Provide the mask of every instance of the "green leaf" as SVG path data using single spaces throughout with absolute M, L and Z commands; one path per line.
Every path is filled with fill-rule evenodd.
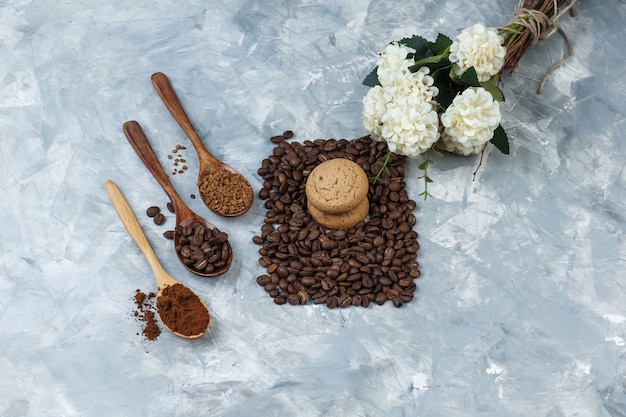
M 418 169 L 423 170 L 427 169 L 428 163 L 429 162 L 425 161 L 421 163 L 418 167 Z
M 442 56 L 440 55 L 436 55 L 434 56 L 426 57 L 415 61 L 415 65 L 414 66 L 419 68 L 420 67 L 433 63 L 437 63 L 441 61 L 442 59 L 446 59 Z
M 430 73 L 431 75 L 436 71 L 442 68 L 451 67 L 452 65 L 448 58 L 439 55 L 435 56 L 427 57 L 416 61 L 415 65 L 413 65 L 409 68 L 411 72 L 417 72 L 421 67 L 426 66 L 430 69 Z
M 448 108 L 456 96 L 461 90 L 457 88 L 453 88 L 454 86 L 458 86 L 458 84 L 453 84 L 451 80 L 447 82 L 444 81 L 436 83 L 439 88 L 439 93 L 436 99 L 439 104 L 444 110 Z
M 437 157 L 442 158 L 444 156 L 442 152 L 438 151 L 435 147 L 432 147 L 431 150 L 433 154 Z
M 431 43 L 431 49 L 433 53 L 433 54 L 438 55 L 442 54 L 445 50 L 449 48 L 452 43 L 452 40 L 448 37 L 447 36 L 440 33 L 434 43 Z
M 492 95 L 493 99 L 499 102 L 503 102 L 505 100 L 504 96 L 502 92 L 491 79 L 487 81 L 483 82 L 480 83 L 482 87 Z
M 404 38 L 398 42 L 411 48 L 415 49 L 415 57 L 419 59 L 428 56 L 432 55 L 431 48 L 432 43 L 425 39 L 415 34 L 412 38 Z
M 501 125 L 497 125 L 499 126 L 495 129 L 493 138 L 489 141 L 504 154 L 508 155 L 510 150 L 509 145 L 508 137 L 504 129 Z
M 363 84 L 367 86 L 372 87 L 376 86 L 380 84 L 377 73 L 377 68 L 379 67 L 377 67 L 363 80 Z
M 474 87 L 480 87 L 481 83 L 479 82 L 478 77 L 476 71 L 474 67 L 469 67 L 458 79 L 461 83 Z
M 425 179 L 425 180 L 427 183 L 431 183 L 434 182 L 430 177 L 426 176 Z

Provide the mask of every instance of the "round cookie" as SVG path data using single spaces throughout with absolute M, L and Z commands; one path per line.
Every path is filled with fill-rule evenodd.
M 366 218 L 369 212 L 369 200 L 365 197 L 358 206 L 347 212 L 339 214 L 330 214 L 319 210 L 309 202 L 307 204 L 309 212 L 314 219 L 321 225 L 329 229 L 350 228 L 354 226 L 362 220 Z
M 367 175 L 359 165 L 354 162 L 344 158 L 335 158 L 324 162 L 314 168 L 307 179 L 305 190 L 308 202 L 318 210 L 328 214 L 340 214 L 353 210 L 366 198 L 369 186 Z

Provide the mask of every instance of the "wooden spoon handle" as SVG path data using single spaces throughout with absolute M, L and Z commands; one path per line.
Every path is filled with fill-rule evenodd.
M 116 211 L 123 224 L 136 244 L 147 260 L 156 277 L 162 276 L 165 271 L 159 262 L 137 219 L 120 189 L 112 180 L 105 181 L 105 188 Z
M 173 202 L 178 218 L 186 217 L 188 210 L 179 196 L 160 163 L 145 134 L 138 122 L 134 121 L 128 121 L 122 126 L 127 139 L 141 160 Z
M 167 76 L 160 72 L 156 72 L 151 78 L 153 86 L 169 111 L 195 147 L 202 164 L 207 165 L 212 165 L 222 163 L 218 159 L 213 156 L 206 148 L 195 130 L 173 88 Z

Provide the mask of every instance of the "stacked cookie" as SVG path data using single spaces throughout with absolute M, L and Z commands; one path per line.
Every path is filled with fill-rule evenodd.
M 341 158 L 335 158 L 324 162 L 317 166 L 308 176 L 306 184 L 307 208 L 314 219 L 323 226 L 329 229 L 349 228 L 355 225 L 367 217 L 369 210 L 369 202 L 367 195 L 369 186 L 367 175 L 359 165 L 347 159 Z

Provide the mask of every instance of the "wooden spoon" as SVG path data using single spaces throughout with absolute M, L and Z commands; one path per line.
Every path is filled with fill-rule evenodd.
M 164 288 L 177 284 L 183 285 L 166 272 L 158 260 L 134 214 L 123 194 L 116 184 L 110 180 L 106 180 L 105 187 L 107 192 L 120 219 L 131 236 L 148 262 L 155 276 L 157 285 L 157 305 L 160 296 L 162 297 Z M 206 311 L 206 328 L 199 333 L 190 335 L 183 334 L 169 327 L 163 320 L 158 309 L 157 310 L 164 326 L 170 331 L 176 335 L 185 338 L 192 339 L 201 337 L 207 331 L 210 321 L 210 317 L 208 309 L 202 300 L 196 295 L 199 300 L 194 300 L 195 304 L 199 301 Z
M 217 228 L 212 224 L 192 211 L 182 200 L 174 188 L 153 150 L 139 123 L 135 121 L 129 121 L 123 124 L 123 129 L 127 139 L 143 163 L 149 170 L 171 200 L 174 207 L 176 218 L 176 225 L 182 227 L 188 226 L 198 222 L 202 223 L 206 229 L 213 230 Z M 211 271 L 199 270 L 186 263 L 180 250 L 176 250 L 176 254 L 183 265 L 191 272 L 200 276 L 209 277 L 220 275 L 228 270 L 232 262 L 232 249 L 228 241 L 226 241 L 228 255 L 225 261 L 224 265 Z M 174 239 L 175 249 L 178 247 L 181 237 L 180 233 L 176 233 Z
M 200 167 L 198 178 L 198 184 L 202 199 L 209 209 L 219 215 L 233 217 L 243 215 L 251 206 L 254 198 L 252 188 L 246 178 L 233 168 L 213 156 L 205 147 L 185 112 L 172 86 L 165 74 L 157 71 L 151 78 L 154 87 L 165 105 L 192 143 L 198 155 Z M 245 203 L 233 207 L 228 203 L 233 201 L 233 196 L 221 194 L 214 195 L 211 200 L 203 194 L 201 185 L 205 180 L 205 175 L 211 172 L 221 171 L 226 172 L 238 179 L 235 186 L 237 190 L 233 193 Z

